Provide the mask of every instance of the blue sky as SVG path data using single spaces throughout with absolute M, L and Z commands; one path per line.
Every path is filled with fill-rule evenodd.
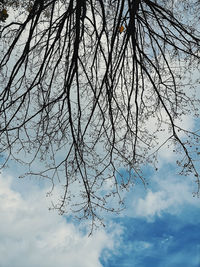
M 102 265 L 106 267 L 129 266 L 160 266 L 191 266 L 193 267 L 200 266 L 200 247 L 199 243 L 200 235 L 200 221 L 189 222 L 173 215 L 165 214 L 160 218 L 157 216 L 153 222 L 148 222 L 143 219 L 124 218 L 122 222 L 124 229 L 123 241 L 118 253 L 112 255 L 107 261 L 102 259 Z M 188 214 L 194 218 L 198 216 L 197 212 L 190 210 Z
M 55 188 L 52 196 L 47 199 L 46 195 L 51 185 L 39 179 L 17 179 L 19 173 L 23 173 L 21 166 L 11 163 L 9 169 L 3 171 L 0 176 L 0 267 L 123 267 L 200 267 L 200 199 L 193 197 L 193 193 L 196 189 L 195 178 L 179 176 L 177 167 L 175 163 L 177 156 L 172 152 L 174 148 L 168 149 L 166 145 L 160 152 L 158 165 L 159 171 L 155 172 L 147 165 L 144 170 L 148 185 L 146 190 L 140 180 L 136 183 L 135 187 L 125 194 L 126 208 L 119 216 L 110 215 L 105 218 L 106 227 L 94 231 L 92 236 L 88 237 L 88 233 L 85 230 L 85 224 L 76 222 L 65 216 L 61 216 L 55 211 L 48 211 L 52 200 L 58 200 L 60 193 L 59 188 Z M 198 120 L 194 126 L 194 119 L 185 116 L 182 121 L 186 129 L 197 127 Z M 160 133 L 160 139 L 165 140 L 167 131 Z
M 184 223 L 182 222 L 174 216 L 166 215 L 161 218 L 157 218 L 152 224 L 141 219 L 130 219 L 124 220 L 123 224 L 124 224 L 126 233 L 123 238 L 124 248 L 123 252 L 119 253 L 119 255 L 114 255 L 106 262 L 102 262 L 104 266 L 146 266 L 198 266 L 199 260 L 199 228 L 200 224 L 192 223 Z
M 137 183 L 135 187 L 126 194 L 126 209 L 118 216 L 110 216 L 105 220 L 106 228 L 96 230 L 90 238 L 83 229 L 83 225 L 74 223 L 65 216 L 60 216 L 54 211 L 49 211 L 50 199 L 45 197 L 48 187 L 40 181 L 26 179 L 20 180 L 16 179 L 14 168 L 2 173 L 0 177 L 0 210 L 1 214 L 0 229 L 0 267 L 11 267 L 15 261 L 15 267 L 36 266 L 47 267 L 59 266 L 82 267 L 119 267 L 139 266 L 174 267 L 181 266 L 200 267 L 200 199 L 192 197 L 192 193 L 195 189 L 195 184 L 193 178 L 177 176 L 177 167 L 171 163 L 161 164 L 159 171 L 155 173 L 148 167 L 145 171 L 149 184 L 146 190 L 141 183 Z M 58 197 L 59 191 L 55 190 L 54 197 Z
M 147 190 L 141 195 L 140 187 L 139 193 L 132 191 L 129 196 L 130 202 L 134 203 L 137 207 L 132 209 L 133 215 L 129 210 L 129 216 L 125 216 L 114 220 L 123 227 L 123 231 L 121 243 L 117 251 L 104 260 L 102 255 L 101 260 L 102 266 L 109 267 L 128 266 L 153 266 L 164 267 L 190 266 L 195 267 L 200 266 L 200 228 L 199 199 L 191 197 L 194 184 L 186 178 L 174 174 L 178 171 L 173 164 L 167 164 L 160 169 L 158 174 L 152 176 L 152 180 Z
M 148 185 L 145 189 L 142 182 L 138 180 L 133 188 L 124 194 L 126 209 L 117 216 L 113 215 L 104 216 L 106 227 L 94 231 L 92 236 L 88 238 L 88 232 L 85 231 L 86 226 L 83 222 L 79 224 L 68 217 L 59 215 L 56 211 L 48 211 L 52 201 L 56 202 L 60 195 L 60 188 L 56 186 L 51 197 L 46 197 L 46 193 L 50 190 L 51 184 L 39 178 L 31 178 L 18 179 L 19 175 L 24 172 L 23 167 L 11 161 L 9 169 L 4 170 L 0 175 L 0 267 L 16 267 L 64 267 L 68 266 L 73 267 L 146 267 L 174 267 L 181 266 L 200 267 L 200 199 L 192 195 L 197 189 L 194 177 L 178 176 L 178 169 L 175 163 L 178 156 L 173 151 L 173 144 L 168 148 L 167 144 L 160 149 L 157 166 L 159 171 L 155 172 L 149 165 L 143 169 Z M 184 116 L 182 123 L 186 129 L 195 129 L 199 123 L 190 117 Z M 161 132 L 159 137 L 162 142 L 166 137 L 166 132 Z M 121 168 L 120 172 L 126 175 L 126 171 Z

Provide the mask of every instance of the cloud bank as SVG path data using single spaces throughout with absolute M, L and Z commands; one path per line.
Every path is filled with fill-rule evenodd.
M 79 227 L 75 227 L 72 223 L 67 223 L 65 216 L 59 216 L 56 212 L 48 211 L 48 204 L 44 190 L 34 190 L 24 196 L 12 189 L 12 177 L 0 175 L 0 212 L 1 216 L 0 225 L 0 266 L 9 267 L 13 266 L 18 267 L 53 267 L 57 266 L 62 267 L 66 266 L 75 267 L 102 267 L 99 258 L 105 249 L 112 251 L 117 243 L 113 240 L 117 235 L 116 228 L 112 233 L 108 234 L 102 229 L 94 233 L 92 237 L 88 238 L 88 233 L 83 233 Z

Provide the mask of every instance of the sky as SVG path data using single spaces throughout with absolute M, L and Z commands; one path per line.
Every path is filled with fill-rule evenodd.
M 105 218 L 106 228 L 101 227 L 93 232 L 92 236 L 88 237 L 88 233 L 85 229 L 84 223 L 79 223 L 59 214 L 55 211 L 47 209 L 51 206 L 51 198 L 45 196 L 50 186 L 46 184 L 41 180 L 31 179 L 17 179 L 16 175 L 17 171 L 16 166 L 11 167 L 1 173 L 0 178 L 0 267 L 7 267 L 22 267 L 62 267 L 66 266 L 75 267 L 125 267 L 138 266 L 175 267 L 181 266 L 200 267 L 200 199 L 193 197 L 193 193 L 196 189 L 194 179 L 177 175 L 177 166 L 165 157 L 160 156 L 160 166 L 159 171 L 155 173 L 148 165 L 144 171 L 149 184 L 145 190 L 143 183 L 139 182 L 125 195 L 126 201 L 126 209 L 117 216 L 111 215 Z M 58 196 L 59 192 L 54 190 L 54 199 Z
M 186 177 L 178 175 L 178 170 L 175 163 L 176 157 L 173 153 L 173 148 L 169 149 L 165 145 L 159 153 L 158 171 L 156 172 L 149 166 L 145 167 L 144 172 L 149 185 L 145 188 L 139 180 L 125 195 L 126 209 L 118 215 L 110 214 L 104 220 L 106 227 L 101 227 L 94 231 L 92 235 L 88 236 L 87 226 L 85 222 L 78 222 L 66 216 L 60 216 L 56 210 L 49 210 L 52 200 L 59 198 L 59 191 L 56 187 L 52 196 L 46 197 L 52 185 L 39 179 L 32 179 L 28 178 L 18 179 L 18 175 L 21 166 L 11 163 L 9 169 L 2 170 L 0 177 L 0 267 L 120 267 L 200 267 L 200 199 L 192 196 L 197 188 L 194 177 Z M 184 128 L 189 129 L 196 127 L 193 120 L 186 116 L 183 120 Z M 163 131 L 160 135 L 161 141 L 167 137 Z

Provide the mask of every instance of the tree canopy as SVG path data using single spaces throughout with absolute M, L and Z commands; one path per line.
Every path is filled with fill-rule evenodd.
M 91 218 L 93 226 L 96 219 L 101 221 L 101 210 L 117 211 L 124 207 L 121 192 L 134 184 L 136 179 L 141 179 L 145 185 L 145 178 L 142 173 L 143 166 L 150 165 L 157 169 L 157 155 L 162 146 L 169 144 L 177 154 L 177 163 L 180 168 L 180 173 L 185 175 L 192 174 L 196 177 L 199 191 L 199 177 L 197 165 L 198 158 L 199 134 L 198 128 L 191 132 L 178 122 L 184 116 L 190 114 L 199 118 L 199 98 L 195 88 L 199 83 L 199 77 L 195 77 L 194 72 L 199 71 L 200 49 L 199 12 L 199 1 L 195 0 L 77 0 L 48 0 L 12 1 L 0 0 L 0 7 L 0 127 L 1 168 L 4 168 L 11 158 L 27 167 L 26 175 L 37 175 L 52 180 L 52 190 L 57 181 L 64 185 L 60 202 L 54 206 L 62 213 L 73 211 L 80 218 Z M 160 141 L 159 134 L 163 131 L 167 132 Z M 127 175 L 123 175 L 122 169 L 126 169 Z

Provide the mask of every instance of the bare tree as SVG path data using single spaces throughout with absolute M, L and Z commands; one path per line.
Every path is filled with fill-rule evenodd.
M 64 186 L 62 199 L 55 207 L 62 213 L 72 210 L 81 218 L 90 218 L 94 226 L 96 218 L 101 221 L 101 210 L 118 211 L 123 207 L 122 191 L 128 189 L 138 178 L 145 182 L 142 172 L 143 165 L 152 164 L 156 169 L 157 153 L 164 144 L 171 144 L 179 155 L 177 163 L 181 168 L 181 174 L 192 174 L 196 175 L 199 190 L 198 170 L 195 165 L 198 158 L 199 131 L 190 132 L 180 126 L 177 122 L 183 115 L 191 113 L 198 116 L 199 99 L 195 93 L 195 86 L 199 83 L 192 75 L 194 71 L 198 70 L 200 41 L 198 14 L 199 2 L 194 0 L 161 0 L 75 0 L 56 0 L 5 1 L 1 2 L 1 12 L 4 16 L 0 23 L 1 48 L 0 61 L 0 149 L 2 156 L 2 169 L 11 158 L 28 167 L 27 175 L 37 175 L 51 179 L 53 187 L 59 180 Z M 158 135 L 167 125 L 166 139 L 160 143 Z M 121 172 L 122 167 L 126 169 L 129 175 L 123 176 Z M 113 203 L 111 199 L 116 196 L 117 200 Z M 38 161 L 42 162 L 38 167 Z

